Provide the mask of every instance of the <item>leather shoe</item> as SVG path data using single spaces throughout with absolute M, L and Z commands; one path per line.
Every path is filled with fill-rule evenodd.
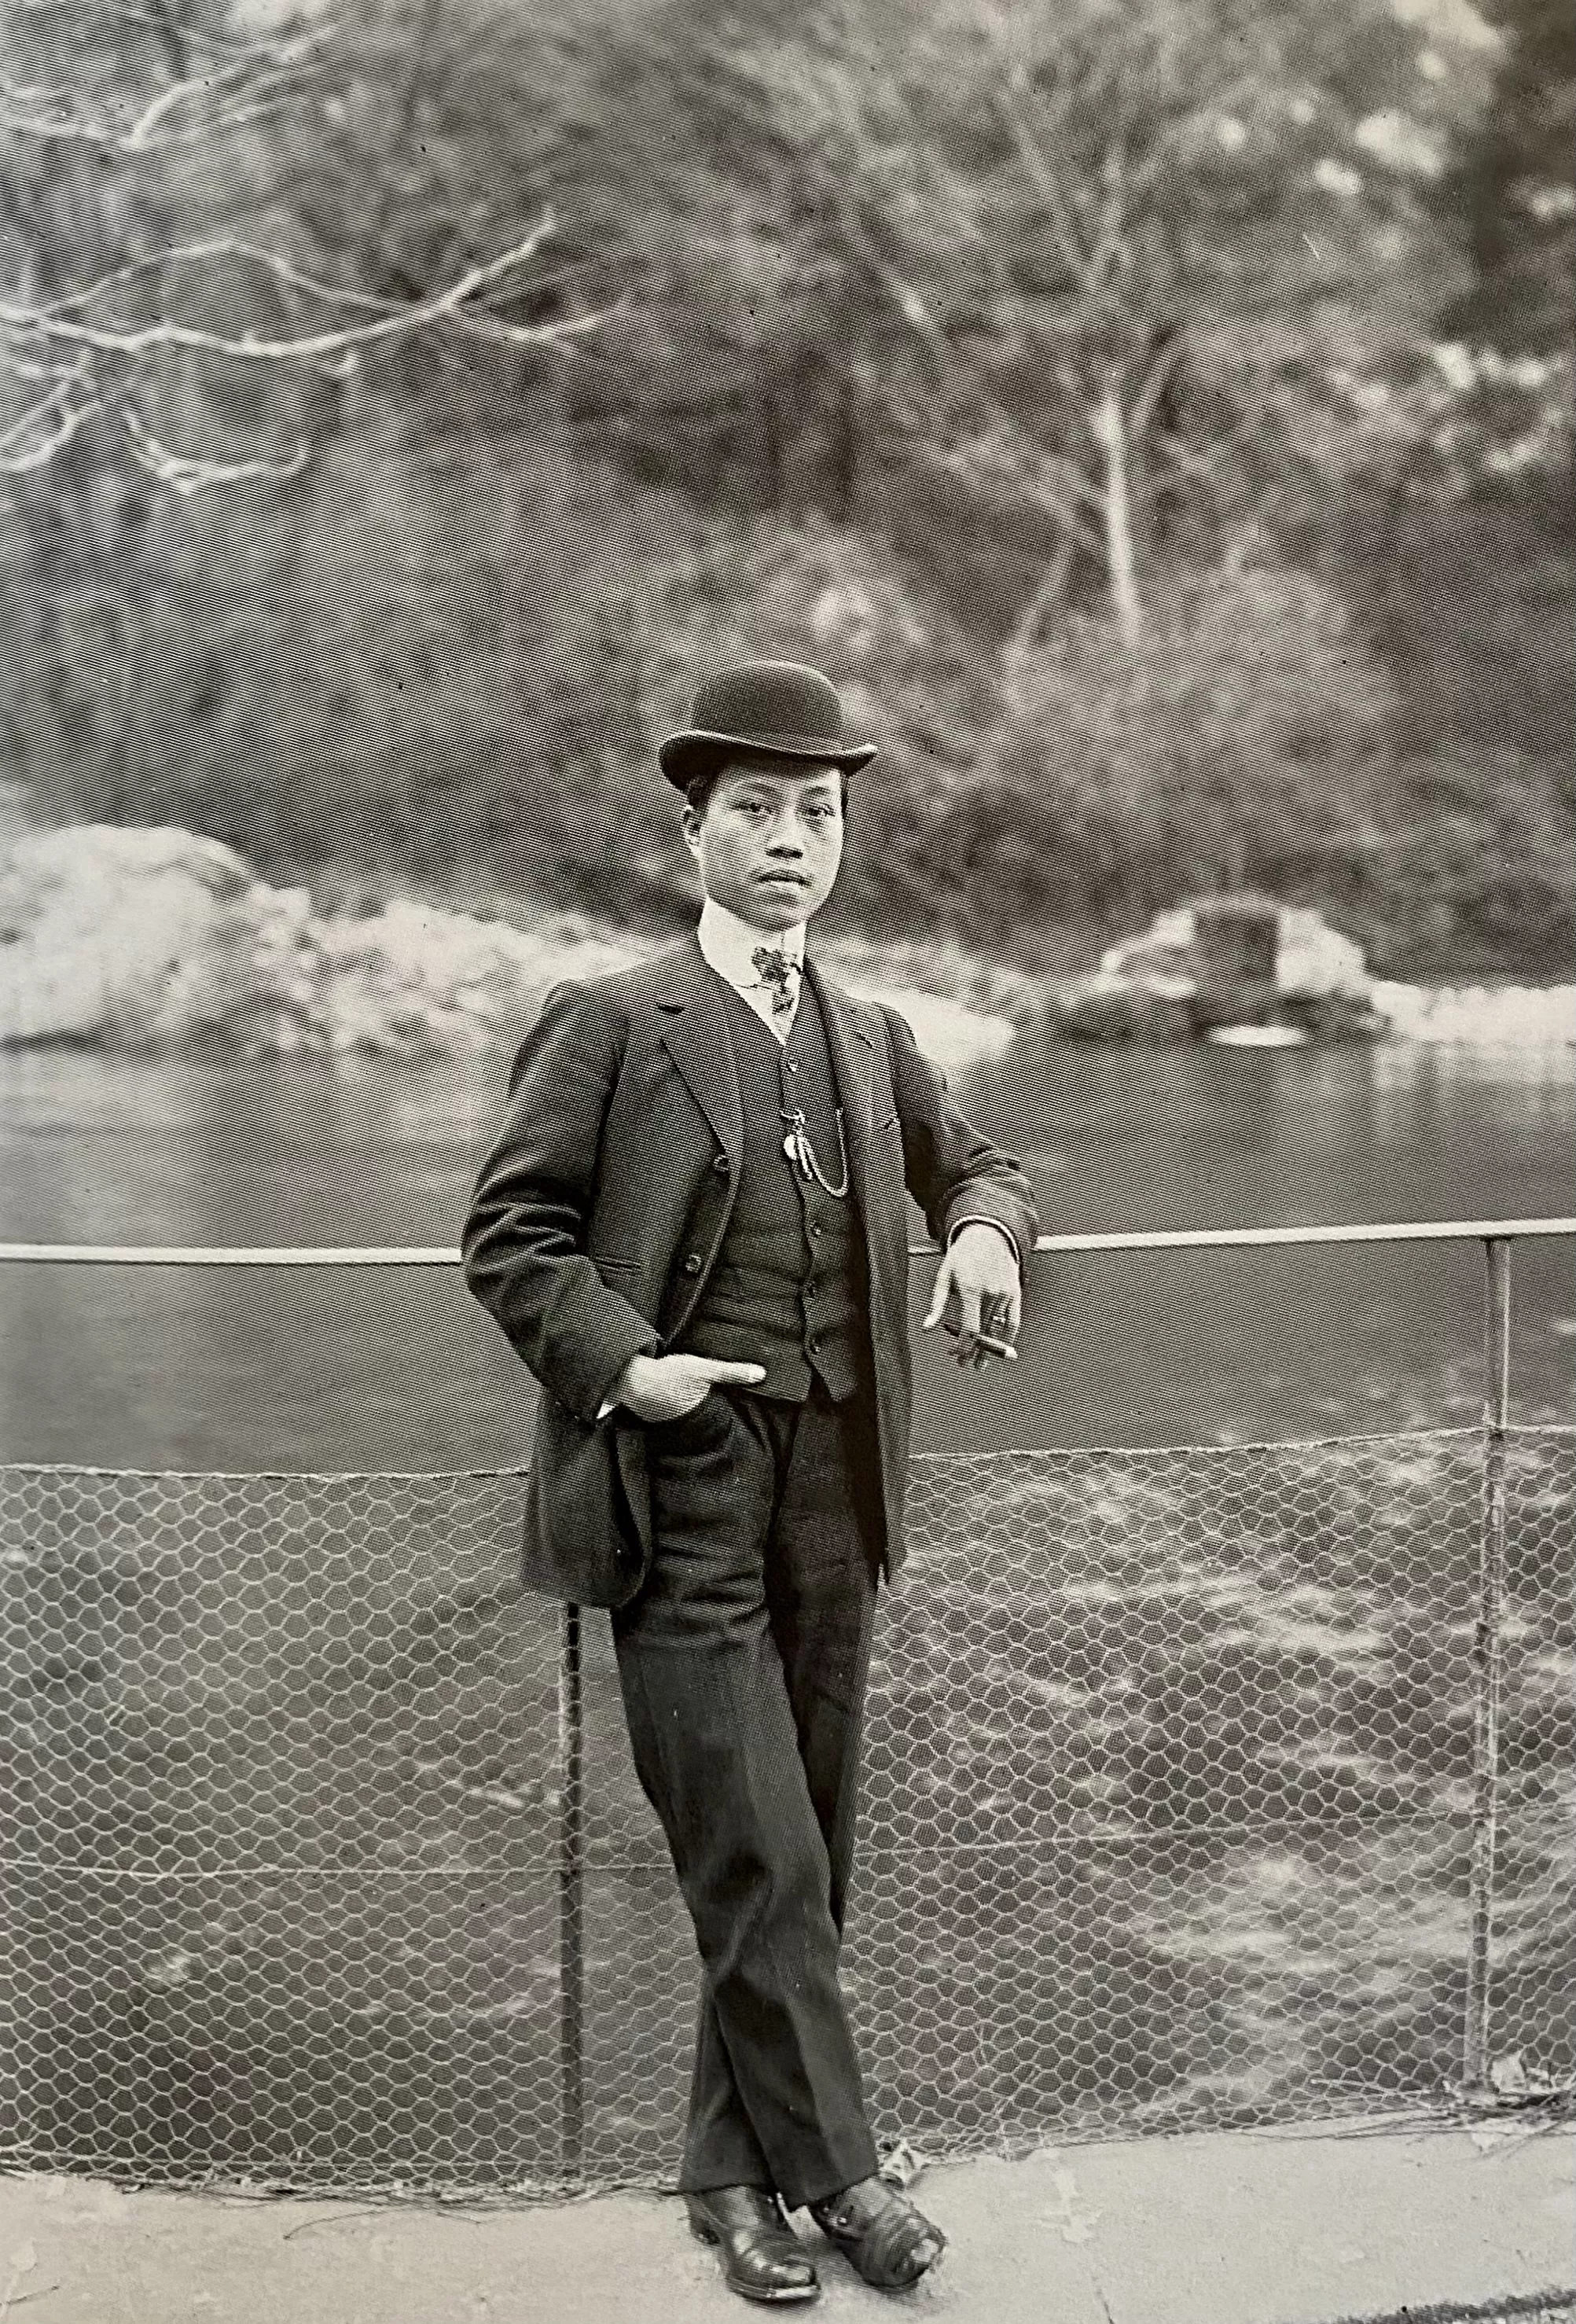
M 727 2285 L 744 2298 L 765 2303 L 803 2302 L 816 2299 L 820 2288 L 815 2267 L 788 2225 L 777 2196 L 768 2189 L 742 2185 L 685 2192 L 691 2230 L 699 2240 L 720 2247 Z
M 880 2178 L 871 2176 L 830 2197 L 809 2203 L 810 2214 L 867 2282 L 882 2290 L 903 2290 L 914 2285 L 939 2260 L 947 2238 L 902 2193 Z

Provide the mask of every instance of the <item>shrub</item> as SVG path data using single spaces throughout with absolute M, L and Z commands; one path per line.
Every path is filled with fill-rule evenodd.
M 1362 856 L 1373 844 L 1385 790 L 1384 746 L 1390 699 L 1386 681 L 1353 635 L 1341 600 L 1307 574 L 1255 568 L 1183 580 L 1155 603 L 1137 650 L 1128 649 L 1107 621 L 1075 615 L 1023 678 L 998 728 L 984 775 L 932 842 L 960 862 L 965 885 L 987 887 L 1024 918 L 1083 910 L 1105 925 L 1132 924 L 1184 892 L 1252 884 L 1300 892 L 1335 848 Z

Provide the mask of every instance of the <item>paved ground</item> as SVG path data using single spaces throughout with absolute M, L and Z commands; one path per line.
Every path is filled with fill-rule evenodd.
M 828 2255 L 818 2319 L 908 2318 L 924 2324 L 1444 2324 L 1462 2315 L 1576 2316 L 1576 2131 L 1343 2126 L 1315 2131 L 1209 2135 L 1047 2150 L 1022 2162 L 971 2161 L 931 2168 L 915 2191 L 954 2239 L 944 2267 L 916 2292 L 898 2300 L 871 2292 Z M 753 2311 L 723 2289 L 713 2256 L 688 2237 L 676 2200 L 642 2193 L 503 2209 L 116 2190 L 88 2180 L 0 2176 L 0 2324 L 735 2324 Z

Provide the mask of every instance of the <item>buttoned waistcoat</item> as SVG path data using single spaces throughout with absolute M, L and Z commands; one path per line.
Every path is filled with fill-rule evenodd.
M 523 1577 L 529 1587 L 591 1605 L 619 1606 L 638 1591 L 653 1552 L 643 1425 L 623 1408 L 599 1421 L 599 1409 L 632 1354 L 664 1352 L 680 1337 L 721 1246 L 743 1151 L 742 1106 L 722 986 L 692 937 L 652 960 L 611 976 L 556 986 L 515 1058 L 504 1124 L 481 1167 L 462 1240 L 467 1282 L 541 1385 L 525 1508 Z M 852 1192 L 864 1238 L 887 1573 L 899 1567 L 912 1392 L 908 1323 L 907 1188 L 941 1242 L 962 1216 L 995 1218 L 1028 1250 L 1037 1230 L 1032 1190 L 1016 1160 L 968 1123 L 897 1010 L 851 996 L 810 962 L 846 1130 Z
M 870 1333 L 862 1222 L 851 1184 L 841 1200 L 825 1187 L 828 1163 L 833 1185 L 842 1184 L 843 1143 L 835 1120 L 838 1096 L 821 1012 L 806 980 L 789 1039 L 783 1043 L 735 991 L 723 995 L 744 1110 L 742 1165 L 730 1176 L 732 1206 L 714 1261 L 685 1326 L 681 1348 L 716 1359 L 761 1362 L 766 1376 L 754 1394 L 780 1400 L 802 1400 L 817 1375 L 834 1399 L 850 1396 L 868 1372 Z M 784 1151 L 785 1129 L 794 1116 L 802 1116 L 814 1166 L 808 1177 Z

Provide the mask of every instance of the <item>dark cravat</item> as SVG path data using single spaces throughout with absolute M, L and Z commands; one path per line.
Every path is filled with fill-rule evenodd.
M 800 963 L 790 958 L 781 948 L 762 945 L 755 948 L 751 956 L 760 980 L 770 991 L 773 1018 L 791 1016 L 796 1005 L 798 980 L 802 973 Z

